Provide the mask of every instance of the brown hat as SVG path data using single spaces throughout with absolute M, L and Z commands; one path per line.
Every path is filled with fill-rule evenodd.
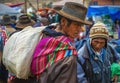
M 12 24 L 11 23 L 11 19 L 9 15 L 8 14 L 4 14 L 6 15 L 3 15 L 3 17 L 1 21 L 1 24 L 6 25 Z
M 53 8 L 53 9 L 59 11 L 57 10 L 61 10 L 63 6 L 56 6 L 54 7 Z
M 20 16 L 18 21 L 16 25 L 17 28 L 24 28 L 28 26 L 33 26 L 35 23 L 36 22 L 32 20 L 28 15 L 25 14 Z
M 91 26 L 92 23 L 88 21 L 85 20 L 86 15 L 87 11 L 87 8 L 85 7 L 81 4 L 80 4 L 73 2 L 66 2 L 64 6 L 63 6 L 61 10 L 58 8 L 54 8 L 55 11 L 59 14 L 71 20 L 79 22 L 85 24 L 90 24 Z
M 97 37 L 108 39 L 109 36 L 108 33 L 107 27 L 105 26 L 106 25 L 101 22 L 97 22 L 97 24 L 96 22 L 90 30 L 90 35 L 88 36 L 92 39 L 95 38 L 99 38 Z

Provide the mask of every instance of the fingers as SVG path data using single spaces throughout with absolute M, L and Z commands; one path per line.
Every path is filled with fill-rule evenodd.
M 118 80 L 118 76 L 116 75 L 114 75 L 112 79 L 113 83 L 117 83 Z

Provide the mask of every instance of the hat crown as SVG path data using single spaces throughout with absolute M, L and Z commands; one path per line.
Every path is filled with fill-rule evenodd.
M 72 14 L 70 15 L 78 18 L 79 18 L 83 20 L 85 20 L 85 17 L 87 12 L 87 8 L 80 4 L 72 2 L 69 2 L 65 3 L 65 5 L 62 9 L 61 11 L 64 11 L 65 13 Z
M 108 39 L 108 35 L 109 37 L 107 27 L 105 26 L 106 25 L 100 22 L 98 22 L 94 24 L 90 31 L 90 38 L 95 38 L 99 37 Z
M 16 25 L 17 28 L 21 28 L 22 29 L 28 26 L 33 26 L 35 23 L 36 22 L 32 20 L 27 14 L 24 14 L 20 16 Z
M 27 15 L 21 15 L 19 18 L 19 22 L 22 24 L 30 23 L 31 22 L 31 18 Z
M 66 2 L 64 6 L 61 8 L 63 9 L 59 8 L 54 8 L 58 14 L 60 14 L 62 16 L 74 21 L 79 22 L 83 24 L 93 24 L 91 22 L 85 21 L 86 14 L 87 12 L 87 8 L 81 4 L 80 4 L 73 2 Z M 61 9 L 61 10 L 60 11 L 60 9 Z

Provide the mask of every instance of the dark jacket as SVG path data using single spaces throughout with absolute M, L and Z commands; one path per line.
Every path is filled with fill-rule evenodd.
M 91 48 L 90 43 L 89 45 L 89 40 L 88 40 L 85 45 L 81 48 L 80 48 L 78 52 L 79 54 L 78 53 L 77 68 L 77 73 L 78 83 L 111 83 L 111 79 L 110 74 L 111 74 L 110 69 L 110 65 L 111 67 L 112 62 L 117 62 L 115 61 L 120 60 L 120 56 L 118 56 L 118 55 L 113 48 L 109 45 L 107 45 L 107 47 L 102 49 L 101 51 L 101 55 L 100 56 L 102 57 L 99 57 L 95 54 Z
M 74 56 L 70 56 L 72 57 L 68 57 L 61 60 L 52 65 L 51 67 L 43 72 L 39 78 L 38 83 L 77 83 L 77 79 L 76 75 L 77 77 L 76 68 L 76 57 Z

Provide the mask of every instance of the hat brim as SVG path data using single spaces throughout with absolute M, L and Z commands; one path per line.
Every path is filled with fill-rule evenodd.
M 100 34 L 96 34 L 98 35 L 93 35 L 89 37 L 92 39 L 97 38 L 101 38 L 108 39 L 109 38 L 108 35 Z
M 31 20 L 31 22 L 26 24 L 21 24 L 18 20 L 18 23 L 16 25 L 17 28 L 21 28 L 22 29 L 28 26 L 33 26 L 35 23 L 35 21 Z
M 57 12 L 56 13 L 60 14 L 60 15 L 65 17 L 71 20 L 79 22 L 83 24 L 90 25 L 92 25 L 92 22 L 85 20 L 80 19 L 69 14 L 68 14 L 65 12 L 61 10 L 59 10 L 53 9 Z

